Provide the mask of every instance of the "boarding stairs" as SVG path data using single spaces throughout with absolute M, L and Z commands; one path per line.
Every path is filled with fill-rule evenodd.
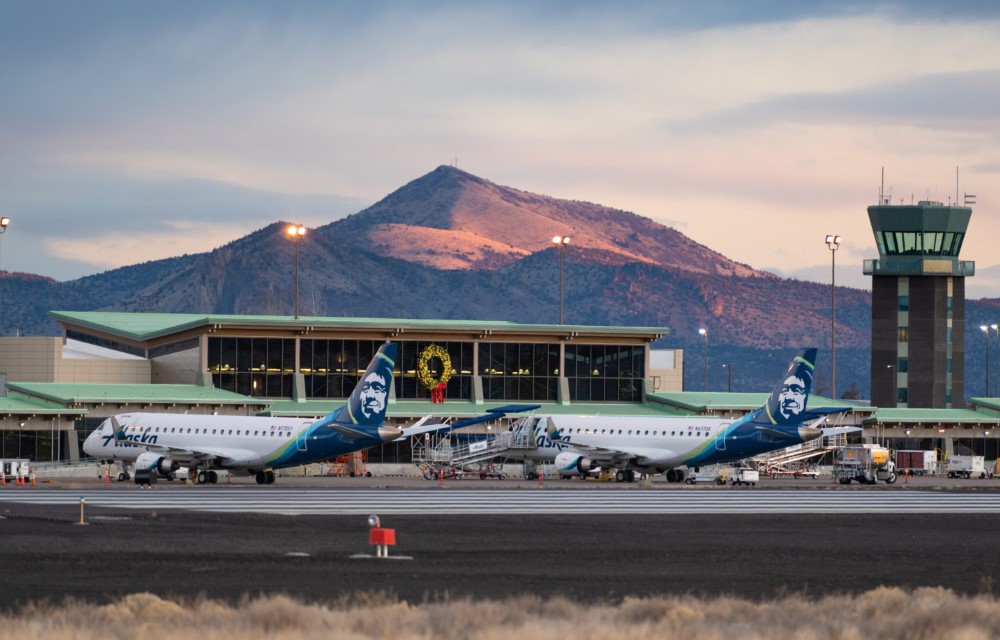
M 425 477 L 430 479 L 440 477 L 460 477 L 464 473 L 479 473 L 472 467 L 477 464 L 480 469 L 484 468 L 486 463 L 504 455 L 514 449 L 533 449 L 535 445 L 530 433 L 525 434 L 509 431 L 496 434 L 488 434 L 484 437 L 461 444 L 453 445 L 448 437 L 415 442 L 412 451 L 413 462 L 421 469 Z
M 846 445 L 846 434 L 820 437 L 805 443 L 755 456 L 752 460 L 757 469 L 763 472 L 769 472 L 773 469 L 784 470 L 801 466 L 809 461 L 823 456 L 824 454 L 838 450 Z

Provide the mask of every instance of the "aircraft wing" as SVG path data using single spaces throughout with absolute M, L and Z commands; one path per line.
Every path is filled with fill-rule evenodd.
M 142 443 L 133 443 L 126 438 L 122 427 L 115 416 L 111 416 L 111 422 L 116 441 L 122 442 L 147 449 L 149 451 L 161 454 L 174 460 L 183 466 L 225 458 L 226 457 L 215 452 L 201 451 L 146 442 Z
M 501 418 L 510 413 L 518 413 L 538 409 L 541 405 L 505 405 L 500 407 L 486 409 L 486 414 L 465 419 L 450 423 L 441 423 L 425 424 L 432 416 L 425 416 L 412 425 L 402 429 L 402 434 L 399 439 L 404 439 L 414 435 L 439 432 L 446 433 L 460 428 Z
M 850 426 L 845 426 L 843 427 L 839 427 L 821 428 L 823 436 L 831 436 L 858 432 L 862 431 L 862 427 Z
M 576 442 L 561 440 L 552 441 L 567 450 L 571 450 L 584 455 L 592 460 L 599 466 L 620 466 L 629 460 L 637 460 L 641 465 L 650 460 L 656 460 L 675 455 L 670 451 L 659 449 L 625 448 L 617 449 L 588 445 Z
M 806 410 L 802 415 L 804 420 L 814 420 L 818 418 L 840 413 L 845 413 L 851 411 L 852 407 L 841 407 L 837 408 L 831 407 L 825 407 L 821 408 L 811 408 Z
M 547 425 L 546 438 L 553 444 L 585 454 L 599 464 L 613 464 L 646 456 L 647 452 L 638 450 L 610 448 L 591 445 L 566 439 L 561 436 L 551 417 L 547 417 Z

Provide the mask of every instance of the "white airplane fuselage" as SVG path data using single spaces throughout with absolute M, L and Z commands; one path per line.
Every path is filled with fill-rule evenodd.
M 88 436 L 82 447 L 88 455 L 101 459 L 115 459 L 133 462 L 143 453 L 161 447 L 200 452 L 200 466 L 241 469 L 282 468 L 330 458 L 358 448 L 357 440 L 347 440 L 334 430 L 309 429 L 316 423 L 309 419 L 152 413 L 133 413 L 116 416 L 126 436 L 125 440 L 116 442 L 110 418 Z M 381 440 L 372 438 L 372 446 Z
M 697 451 L 719 448 L 724 451 L 727 439 L 717 437 L 733 423 L 732 419 L 692 417 L 631 417 L 588 415 L 534 415 L 522 421 L 520 428 L 530 429 L 534 434 L 535 449 L 523 451 L 523 457 L 536 462 L 553 462 L 558 454 L 565 452 L 576 452 L 599 460 L 602 456 L 573 448 L 573 443 L 578 442 L 590 448 L 612 451 L 626 450 L 634 454 L 635 466 L 643 468 L 671 468 L 682 465 Z M 561 438 L 555 441 L 549 439 L 545 433 L 550 420 L 559 430 Z M 616 457 L 609 453 L 607 457 Z

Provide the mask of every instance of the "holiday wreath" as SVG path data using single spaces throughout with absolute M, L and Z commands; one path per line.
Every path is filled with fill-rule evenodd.
M 436 388 L 438 384 L 446 384 L 449 380 L 452 374 L 452 365 L 448 351 L 439 345 L 431 344 L 421 351 L 418 358 L 417 369 L 417 376 L 419 381 L 425 388 L 430 389 Z M 430 369 L 429 363 L 433 359 L 440 360 L 442 369 L 440 376 L 436 379 Z

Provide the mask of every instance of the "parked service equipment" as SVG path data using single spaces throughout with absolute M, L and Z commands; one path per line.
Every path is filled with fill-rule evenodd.
M 759 480 L 759 471 L 755 469 L 741 468 L 736 470 L 731 476 L 731 483 L 734 485 L 743 485 L 754 486 Z
M 880 480 L 890 484 L 897 480 L 896 465 L 890 458 L 888 449 L 879 445 L 866 444 L 864 445 L 851 445 L 842 448 L 833 470 L 833 477 L 841 484 L 848 485 L 853 480 L 863 484 L 875 484 Z
M 710 483 L 720 485 L 726 484 L 726 475 L 724 471 L 716 467 L 701 469 L 697 468 L 692 472 L 686 476 L 684 482 L 693 485 L 697 483 Z
M 911 475 L 932 475 L 937 472 L 937 463 L 936 452 L 932 450 L 896 450 L 895 455 L 896 470 L 898 474 L 907 473 Z
M 983 479 L 987 477 L 984 456 L 966 455 L 953 455 L 948 458 L 946 466 L 948 478 L 961 478 L 968 479 L 972 477 Z
M 26 478 L 31 474 L 30 461 L 23 459 L 0 459 L 0 473 L 2 473 L 6 482 L 13 482 L 17 477 Z

